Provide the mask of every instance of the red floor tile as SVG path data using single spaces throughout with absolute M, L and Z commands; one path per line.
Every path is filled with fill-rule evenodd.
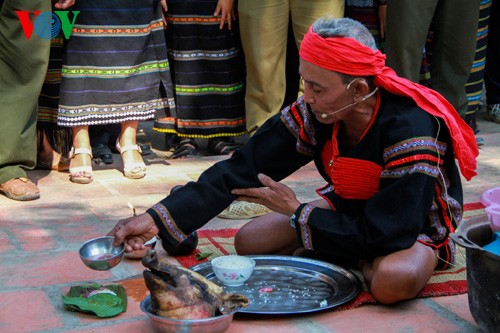
M 131 180 L 123 178 L 119 164 L 96 170 L 93 183 L 88 185 L 71 184 L 68 180 L 68 173 L 31 171 L 28 176 L 39 183 L 42 199 L 30 202 L 15 202 L 0 195 L 0 332 L 114 332 L 152 332 L 148 319 L 140 310 L 139 304 L 146 294 L 141 276 L 143 268 L 140 261 L 125 260 L 111 271 L 102 272 L 90 270 L 79 260 L 78 249 L 88 239 L 106 234 L 120 219 L 130 216 L 129 201 L 141 212 L 163 198 L 173 186 L 197 179 L 200 173 L 215 162 L 226 157 L 207 157 L 184 160 L 166 160 L 160 151 L 155 151 L 159 155 L 146 158 L 148 173 L 144 180 Z M 291 316 L 263 316 L 237 315 L 227 332 L 233 333 L 356 332 L 479 332 L 468 308 L 467 294 L 409 301 L 389 307 L 377 305 L 363 305 L 355 309 L 345 311 L 329 310 L 317 313 Z M 123 282 L 127 291 L 129 306 L 127 312 L 112 318 L 103 319 L 64 310 L 60 297 L 70 286 L 87 282 L 112 283 Z M 500 134 L 490 132 L 482 136 L 487 143 L 480 150 L 478 174 L 471 182 L 464 182 L 464 202 L 476 202 L 483 191 L 500 183 Z M 283 181 L 294 188 L 301 200 L 310 200 L 316 197 L 314 189 L 325 184 L 311 163 Z M 247 220 L 224 220 L 215 218 L 207 224 L 207 228 L 238 228 Z
M 24 291 L 0 292 L 0 332 L 14 332 L 18 333 L 27 332 L 49 331 L 61 328 L 65 325 L 60 315 L 58 310 L 52 305 L 50 300 L 44 291 L 39 291 L 27 290 Z

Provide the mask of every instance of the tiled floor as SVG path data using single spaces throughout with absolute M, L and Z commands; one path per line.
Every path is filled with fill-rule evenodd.
M 15 202 L 0 195 L 0 332 L 151 332 L 147 317 L 139 310 L 139 303 L 143 296 L 144 287 L 139 276 L 143 270 L 141 262 L 126 260 L 110 271 L 99 272 L 86 268 L 78 257 L 78 249 L 85 240 L 107 233 L 117 221 L 131 215 L 127 203 L 132 202 L 140 213 L 165 196 L 173 186 L 195 179 L 202 171 L 220 158 L 216 157 L 195 158 L 187 160 L 166 160 L 162 151 L 163 135 L 152 133 L 146 124 L 140 140 L 152 142 L 155 154 L 147 156 L 148 174 L 144 180 L 126 180 L 117 169 L 121 163 L 96 169 L 93 184 L 79 185 L 68 182 L 68 173 L 33 171 L 29 173 L 30 178 L 37 181 L 42 193 L 41 199 L 30 202 Z M 394 306 L 366 305 L 347 311 L 328 311 L 312 314 L 282 317 L 264 317 L 237 316 L 227 332 L 274 332 L 477 332 L 478 328 L 469 312 L 467 294 L 462 295 L 412 300 Z M 62 306 L 61 295 L 74 285 L 91 281 L 106 283 L 122 282 L 130 299 L 127 312 L 110 319 L 100 319 L 87 315 L 65 311 Z M 478 176 L 465 185 L 465 203 L 476 202 L 483 190 L 500 185 L 500 133 L 498 125 L 482 121 L 480 134 L 486 141 L 479 158 Z M 311 189 L 323 184 L 309 164 L 284 182 L 295 188 L 302 200 L 310 199 Z M 205 227 L 210 229 L 240 226 L 245 221 L 223 220 L 216 218 Z

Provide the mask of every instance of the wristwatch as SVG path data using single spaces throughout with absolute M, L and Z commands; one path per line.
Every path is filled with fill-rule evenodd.
M 296 226 L 295 225 L 297 217 L 296 214 L 292 214 L 291 218 L 290 216 L 289 222 L 292 228 L 295 229 L 296 229 Z

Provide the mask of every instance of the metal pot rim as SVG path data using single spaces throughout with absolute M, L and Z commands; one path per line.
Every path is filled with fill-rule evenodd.
M 450 234 L 450 237 L 454 242 L 468 250 L 476 250 L 487 256 L 488 256 L 496 260 L 500 258 L 499 256 L 489 251 L 484 250 L 482 246 L 480 246 L 468 238 L 468 235 L 471 230 L 487 226 L 485 227 L 490 228 L 490 224 L 487 215 L 482 215 L 466 219 L 465 218 L 455 232 Z

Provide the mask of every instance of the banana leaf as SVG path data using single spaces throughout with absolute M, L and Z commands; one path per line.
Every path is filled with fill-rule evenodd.
M 127 305 L 127 298 L 125 290 L 122 286 L 117 284 L 106 285 L 102 285 L 95 283 L 97 284 L 88 284 L 71 287 L 69 291 L 66 295 L 62 295 L 62 299 L 65 307 L 68 310 L 94 314 L 98 317 L 103 318 L 112 317 L 126 311 Z

